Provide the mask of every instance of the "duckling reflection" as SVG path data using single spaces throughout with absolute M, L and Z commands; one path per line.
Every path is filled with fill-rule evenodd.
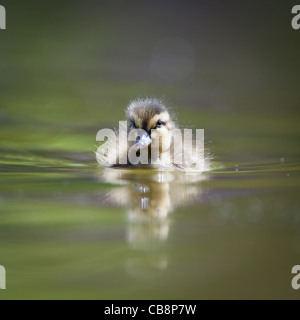
M 106 201 L 114 205 L 126 208 L 128 221 L 127 232 L 127 241 L 131 249 L 133 249 L 132 256 L 128 258 L 127 265 L 128 273 L 145 279 L 152 273 L 148 270 L 165 270 L 168 265 L 168 257 L 165 244 L 168 239 L 173 221 L 170 214 L 176 207 L 186 205 L 190 202 L 201 199 L 202 193 L 200 182 L 207 179 L 207 175 L 193 172 L 180 172 L 145 170 L 113 169 L 106 169 L 99 172 L 99 180 L 118 185 L 106 194 Z M 141 271 L 145 269 L 145 274 Z

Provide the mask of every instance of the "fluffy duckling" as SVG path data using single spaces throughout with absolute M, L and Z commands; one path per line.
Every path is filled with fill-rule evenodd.
M 148 164 L 154 165 L 154 164 L 163 166 L 166 162 L 167 152 L 171 151 L 173 142 L 172 139 L 173 130 L 177 128 L 175 121 L 166 107 L 162 102 L 156 99 L 146 99 L 139 99 L 131 102 L 126 111 L 128 126 L 128 134 L 134 130 L 144 130 L 135 142 L 130 144 L 129 149 L 134 145 L 137 149 L 143 149 L 148 148 Z M 139 150 L 136 152 L 139 156 Z M 153 145 L 157 148 L 152 148 Z
M 144 99 L 138 99 L 131 102 L 126 111 L 128 129 L 128 137 L 133 133 L 131 141 L 126 145 L 118 142 L 118 149 L 120 153 L 115 165 L 115 163 L 109 167 L 137 167 L 142 168 L 149 167 L 170 170 L 188 170 L 193 169 L 200 170 L 195 166 L 197 154 L 193 153 L 194 149 L 189 152 L 185 151 L 183 156 L 183 146 L 179 147 L 179 151 L 182 155 L 183 161 L 178 164 L 175 160 L 175 149 L 178 154 L 178 146 L 175 147 L 176 140 L 174 138 L 174 132 L 179 129 L 174 116 L 167 108 L 162 101 L 154 98 L 148 98 Z M 140 160 L 142 154 L 146 154 L 147 160 L 143 165 L 143 162 L 134 163 L 131 156 L 132 154 Z M 127 163 L 125 166 L 120 159 L 127 159 Z

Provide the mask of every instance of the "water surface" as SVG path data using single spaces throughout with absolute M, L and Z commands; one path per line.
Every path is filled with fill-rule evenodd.
M 6 150 L 1 156 L 0 215 L 1 260 L 7 269 L 9 290 L 1 294 L 2 298 L 82 298 L 119 299 L 134 298 L 138 299 L 233 298 L 297 298 L 291 287 L 291 267 L 299 261 L 300 219 L 298 192 L 299 188 L 299 165 L 291 155 L 286 158 L 275 158 L 253 163 L 215 163 L 217 169 L 201 174 L 150 171 L 101 169 L 90 159 L 80 159 L 82 155 L 57 153 L 53 156 L 45 151 L 40 153 L 30 150 L 20 153 Z

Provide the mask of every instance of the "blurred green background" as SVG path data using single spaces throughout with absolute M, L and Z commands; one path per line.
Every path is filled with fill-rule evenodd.
M 0 0 L 7 13 L 7 30 L 0 30 L 0 264 L 7 268 L 7 291 L 0 291 L 0 299 L 45 298 L 147 299 L 224 298 L 299 298 L 299 294 L 291 289 L 291 267 L 300 263 L 299 156 L 299 108 L 300 32 L 291 28 L 293 1 L 169 1 L 127 1 L 123 0 L 97 1 L 40 1 Z M 124 119 L 124 109 L 131 99 L 147 96 L 165 97 L 168 104 L 173 107 L 181 124 L 205 129 L 206 147 L 214 154 L 213 169 L 205 178 L 192 186 L 193 197 L 187 197 L 165 210 L 173 216 L 157 227 L 150 217 L 145 224 L 130 220 L 134 197 L 139 198 L 135 185 L 151 188 L 150 199 L 163 206 L 154 190 L 159 190 L 170 203 L 184 190 L 191 192 L 189 183 L 179 184 L 177 175 L 172 177 L 178 189 L 172 191 L 171 185 L 150 184 L 148 175 L 125 176 L 123 182 L 109 176 L 104 179 L 93 154 L 96 149 L 95 135 L 99 129 L 118 125 L 118 121 Z M 170 230 L 162 240 L 153 230 L 163 230 L 165 222 Z M 152 235 L 146 240 L 131 236 L 140 232 Z

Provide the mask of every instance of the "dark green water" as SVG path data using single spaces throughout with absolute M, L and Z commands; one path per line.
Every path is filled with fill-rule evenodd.
M 281 14 L 284 7 L 274 7 L 266 27 L 264 17 L 269 11 L 260 7 L 255 26 L 250 30 L 251 14 L 242 21 L 238 20 L 242 7 L 232 5 L 222 12 L 209 5 L 196 5 L 189 8 L 175 1 L 170 12 L 168 5 L 133 2 L 129 6 L 120 1 L 98 4 L 74 2 L 71 8 L 63 4 L 58 12 L 53 4 L 39 5 L 34 0 L 27 3 L 2 1 L 9 15 L 9 28 L 0 34 L 0 97 L 0 262 L 7 270 L 7 291 L 0 290 L 0 299 L 149 299 L 268 298 L 299 299 L 300 292 L 291 289 L 292 267 L 300 263 L 299 148 L 299 98 L 297 76 L 299 35 L 290 30 L 289 14 Z M 118 126 L 118 121 L 124 119 L 124 109 L 129 100 L 141 95 L 167 96 L 175 107 L 181 124 L 205 129 L 206 145 L 213 155 L 211 171 L 198 175 L 144 171 L 104 170 L 98 167 L 93 153 L 96 149 L 96 133 L 100 128 Z M 171 79 L 172 68 L 164 71 L 165 79 L 151 67 L 152 54 L 161 39 L 175 36 L 184 39 L 194 48 L 192 71 L 178 80 Z M 156 25 L 148 29 L 155 13 Z M 222 24 L 222 33 L 216 22 Z

